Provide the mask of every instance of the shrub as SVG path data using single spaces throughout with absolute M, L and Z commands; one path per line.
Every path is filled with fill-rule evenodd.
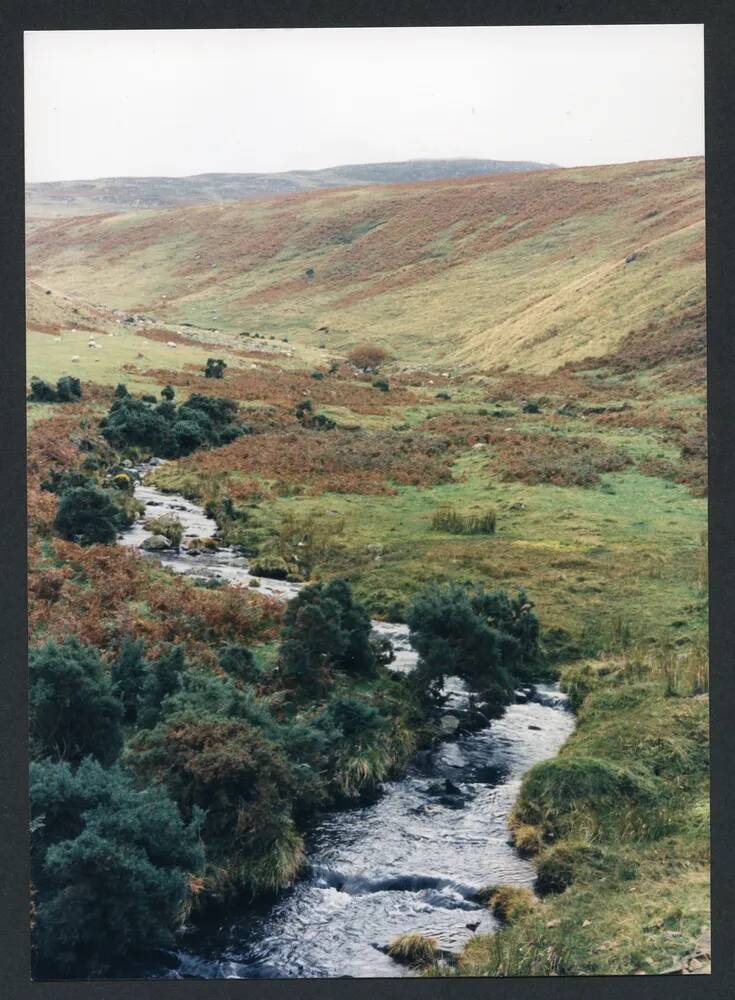
M 142 687 L 140 697 L 139 725 L 148 729 L 157 723 L 161 715 L 162 705 L 165 698 L 176 693 L 181 687 L 181 675 L 185 669 L 184 648 L 180 645 L 172 647 L 157 660 L 149 665 Z
M 388 392 L 390 388 L 389 382 L 383 379 L 377 379 L 372 382 L 372 386 L 377 389 L 384 392 Z
M 31 652 L 29 658 L 29 693 L 31 741 L 38 756 L 47 755 L 75 763 L 92 754 L 104 764 L 110 764 L 117 756 L 122 746 L 121 722 L 124 707 L 114 694 L 110 679 L 95 648 L 81 643 L 76 637 L 70 637 L 60 644 L 51 639 L 43 646 Z
M 166 385 L 161 391 L 161 397 L 166 401 L 172 402 L 175 397 L 175 391 L 172 386 Z
M 375 656 L 370 643 L 372 627 L 368 613 L 363 606 L 354 602 L 349 584 L 342 580 L 334 580 L 327 584 L 320 583 L 306 587 L 288 604 L 283 618 L 282 641 L 279 653 L 279 667 L 285 679 L 300 687 L 320 687 L 328 683 L 331 671 L 337 669 L 353 674 L 371 674 L 376 668 Z
M 142 699 L 145 682 L 150 667 L 145 658 L 144 640 L 140 639 L 134 640 L 129 636 L 124 638 L 119 652 L 111 667 L 111 680 L 114 693 L 123 706 L 125 721 L 134 723 L 137 719 L 139 709 Z
M 471 514 L 460 514 L 451 505 L 442 505 L 432 516 L 432 528 L 435 530 L 464 535 L 489 534 L 495 533 L 497 516 L 495 508 L 489 508 L 483 513 Z
M 315 380 L 320 381 L 324 379 L 324 373 L 320 371 L 316 370 L 311 372 L 311 378 Z
M 80 379 L 69 376 L 63 376 L 59 378 L 55 389 L 44 381 L 34 376 L 30 382 L 30 393 L 27 400 L 35 402 L 78 402 L 82 396 Z
M 208 863 L 207 880 L 209 888 L 222 894 L 232 891 L 276 891 L 294 880 L 303 862 L 303 845 L 294 828 L 290 805 L 295 793 L 295 775 L 280 749 L 256 727 L 241 719 L 221 719 L 188 711 L 169 716 L 150 731 L 138 733 L 131 742 L 127 758 L 143 780 L 161 782 L 179 805 L 185 818 L 195 817 L 200 808 L 207 811 L 202 833 L 207 849 Z
M 420 655 L 415 680 L 430 691 L 440 690 L 445 675 L 460 676 L 476 689 L 482 688 L 487 696 L 501 706 L 509 702 L 518 677 L 527 676 L 532 670 L 538 658 L 538 621 L 523 593 L 512 599 L 503 591 L 488 592 L 478 589 L 472 594 L 458 584 L 432 586 L 416 596 L 409 607 L 406 617 L 410 630 L 412 644 Z
M 126 385 L 120 382 L 116 387 L 114 391 L 114 397 L 118 399 L 129 397 L 130 395 Z
M 204 371 L 205 378 L 216 379 L 222 379 L 227 365 L 223 359 L 208 358 L 206 364 Z
M 254 656 L 250 649 L 239 643 L 228 643 L 221 648 L 218 655 L 219 666 L 230 676 L 245 683 L 253 683 L 261 678 L 261 673 Z
M 436 394 L 435 398 L 447 401 L 452 399 L 450 394 L 445 391 L 441 391 Z
M 120 507 L 113 501 L 109 493 L 93 485 L 73 487 L 62 493 L 54 522 L 54 528 L 65 539 L 79 542 L 82 546 L 97 543 L 111 543 L 115 541 L 118 529 L 124 525 L 125 519 Z
M 370 343 L 363 343 L 354 347 L 347 355 L 348 359 L 355 367 L 364 372 L 373 372 L 378 370 L 388 359 L 388 353 L 382 348 L 377 345 Z
M 215 447 L 228 443 L 250 430 L 246 426 L 236 423 L 237 403 L 230 399 L 194 394 L 178 407 L 168 399 L 155 406 L 128 396 L 116 399 L 100 425 L 104 438 L 114 447 L 121 450 L 128 448 L 142 448 L 153 454 L 168 458 L 179 457 L 204 446 Z
M 185 913 L 190 895 L 190 877 L 204 865 L 198 838 L 201 816 L 197 813 L 186 827 L 173 803 L 159 787 L 136 791 L 130 776 L 116 766 L 107 771 L 89 757 L 73 772 L 68 763 L 43 762 L 31 764 L 30 795 L 32 826 L 32 863 L 36 910 L 35 941 L 41 967 L 49 972 L 85 976 L 105 974 L 111 964 L 137 951 L 174 946 L 174 931 Z

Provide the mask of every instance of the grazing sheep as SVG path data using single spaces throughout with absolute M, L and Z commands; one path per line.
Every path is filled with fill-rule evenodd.
M 70 358 L 73 363 L 77 363 L 80 362 L 80 356 L 78 355 L 74 355 Z
M 167 346 L 171 348 L 176 348 L 177 346 L 178 345 L 174 342 L 171 341 L 167 342 Z

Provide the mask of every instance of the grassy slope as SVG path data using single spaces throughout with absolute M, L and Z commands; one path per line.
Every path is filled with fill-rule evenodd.
M 640 652 L 566 671 L 567 687 L 583 674 L 588 692 L 580 708 L 578 727 L 550 768 L 536 768 L 526 777 L 515 815 L 517 836 L 534 836 L 530 820 L 545 837 L 538 860 L 540 870 L 555 874 L 565 867 L 572 880 L 564 892 L 545 895 L 542 901 L 493 937 L 477 936 L 466 947 L 456 971 L 462 975 L 595 975 L 657 973 L 680 968 L 696 957 L 689 971 L 703 971 L 708 961 L 708 945 L 699 943 L 709 924 L 709 857 L 708 712 L 697 671 L 703 668 L 701 655 L 694 652 L 689 661 L 650 663 Z M 627 804 L 623 795 L 606 799 L 598 790 L 585 798 L 574 798 L 589 759 L 603 760 L 621 769 L 647 790 L 648 801 Z M 580 771 L 563 786 L 554 783 L 553 768 L 575 765 Z
M 691 159 L 528 173 L 313 193 L 269 200 L 67 220 L 32 227 L 28 240 L 28 273 L 44 284 L 116 306 L 154 311 L 159 318 L 290 337 L 292 341 L 340 350 L 362 338 L 378 340 L 409 362 L 435 361 L 549 371 L 565 361 L 610 352 L 629 330 L 703 303 L 704 253 L 703 161 Z M 636 251 L 639 258 L 626 265 L 624 259 Z

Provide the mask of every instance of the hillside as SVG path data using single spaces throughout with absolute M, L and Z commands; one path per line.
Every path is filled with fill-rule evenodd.
M 290 194 L 313 190 L 390 183 L 406 183 L 508 172 L 546 169 L 548 165 L 522 161 L 504 161 L 477 159 L 441 159 L 437 160 L 413 160 L 404 162 L 346 165 L 318 170 L 301 170 L 278 173 L 214 173 L 183 177 L 122 177 L 27 184 L 26 189 L 26 209 L 29 216 L 46 217 L 163 207 L 211 202 L 233 202 L 283 194 Z
M 27 248 L 28 275 L 40 284 L 118 307 L 154 313 L 158 318 L 237 332 L 257 333 L 339 351 L 362 339 L 377 340 L 405 361 L 550 371 L 564 363 L 613 351 L 628 333 L 704 306 L 704 166 L 702 158 L 498 175 L 489 177 L 311 193 L 228 205 L 210 205 L 62 220 L 30 227 Z

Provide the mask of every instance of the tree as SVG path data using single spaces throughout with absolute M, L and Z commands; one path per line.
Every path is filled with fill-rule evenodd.
M 77 541 L 83 545 L 98 543 L 111 543 L 115 541 L 118 529 L 124 524 L 124 516 L 120 508 L 107 492 L 94 485 L 72 487 L 62 493 L 54 522 L 54 528 L 64 538 Z
M 366 373 L 376 372 L 388 359 L 389 355 L 385 350 L 378 345 L 366 342 L 355 346 L 347 355 L 349 361 L 357 368 Z
M 174 945 L 174 931 L 191 896 L 190 877 L 202 869 L 204 859 L 198 836 L 203 817 L 197 812 L 185 826 L 176 807 L 160 786 L 136 791 L 131 776 L 117 765 L 108 770 L 89 757 L 74 771 L 68 763 L 43 762 L 31 764 L 30 787 L 33 883 L 37 891 L 35 942 L 42 972 L 84 976 L 104 974 L 114 962 L 137 952 Z
M 81 643 L 76 637 L 69 637 L 62 644 L 50 639 L 44 646 L 32 651 L 29 658 L 30 687 L 29 691 L 31 740 L 38 754 L 78 763 L 86 755 L 92 755 L 104 764 L 110 764 L 118 755 L 122 746 L 121 722 L 124 707 L 114 694 L 110 679 L 95 648 Z
M 172 386 L 166 385 L 161 391 L 161 395 L 164 400 L 171 402 L 175 397 L 175 391 Z
M 222 379 L 224 374 L 224 371 L 227 366 L 226 362 L 222 359 L 208 358 L 204 372 L 205 378 Z

